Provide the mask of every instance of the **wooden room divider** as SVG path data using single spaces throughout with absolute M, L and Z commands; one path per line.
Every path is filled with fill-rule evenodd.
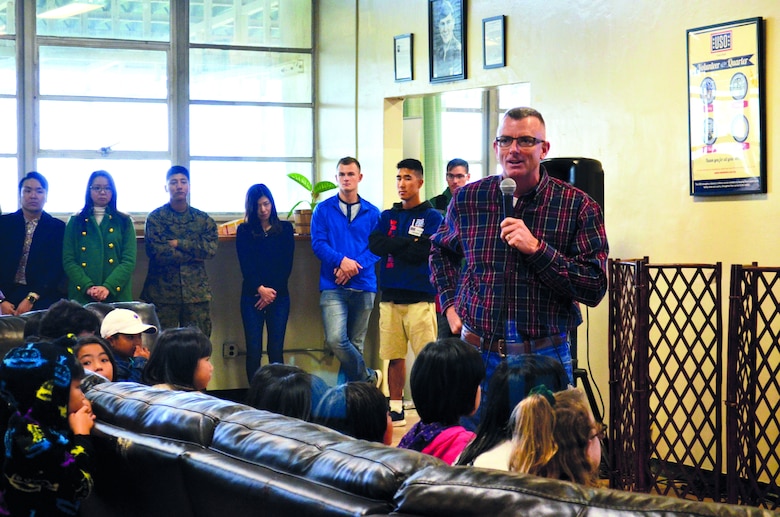
M 762 506 L 774 510 L 780 509 L 780 268 L 733 265 L 731 271 L 731 283 L 729 312 L 727 410 L 727 469 L 728 503 Z
M 646 258 L 626 261 L 609 260 L 609 326 L 610 408 L 609 436 L 610 484 L 613 488 L 764 507 L 773 510 L 780 509 L 780 267 L 736 266 L 731 267 L 727 356 L 723 355 L 721 264 L 688 264 L 654 265 Z
M 723 427 L 721 271 L 721 264 L 687 264 L 653 265 L 645 258 L 632 261 L 610 260 L 610 455 L 612 470 L 610 482 L 614 488 L 663 494 L 686 498 L 721 500 L 721 473 Z

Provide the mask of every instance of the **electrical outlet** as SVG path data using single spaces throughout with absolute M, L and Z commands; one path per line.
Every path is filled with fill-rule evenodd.
M 228 342 L 223 343 L 223 357 L 228 358 L 234 358 L 238 356 L 238 347 L 236 343 Z

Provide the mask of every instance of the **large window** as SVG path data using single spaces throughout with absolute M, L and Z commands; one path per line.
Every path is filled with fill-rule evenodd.
M 13 21 L 13 17 L 8 17 L 5 12 L 0 11 L 0 26 L 12 31 L 9 35 L 0 33 L 0 209 L 4 213 L 16 208 L 18 202 L 17 189 L 17 114 L 16 47 L 12 32 L 13 26 L 8 23 Z
M 469 164 L 470 175 L 473 180 L 483 177 L 484 171 L 485 144 L 484 139 L 484 127 L 486 118 L 484 114 L 483 99 L 486 93 L 480 89 L 472 89 L 441 93 L 441 136 L 442 161 L 445 165 L 449 160 L 456 157 L 466 160 Z
M 309 176 L 313 174 L 312 0 L 23 0 L 13 13 L 14 3 L 0 0 L 0 207 L 6 212 L 16 209 L 18 175 L 35 168 L 50 180 L 47 211 L 68 214 L 82 207 L 87 178 L 92 171 L 104 168 L 116 178 L 119 209 L 142 214 L 166 202 L 164 173 L 173 162 L 190 167 L 192 205 L 213 213 L 242 213 L 246 188 L 261 181 L 272 189 L 280 211 L 290 207 L 299 196 L 285 174 L 294 170 Z M 16 63 L 16 38 L 36 53 L 31 63 Z M 27 27 L 14 17 L 35 16 L 35 33 L 14 35 L 13 28 Z M 16 90 L 17 77 L 23 77 L 32 95 L 19 95 Z M 21 106 L 22 122 L 17 122 L 17 105 Z

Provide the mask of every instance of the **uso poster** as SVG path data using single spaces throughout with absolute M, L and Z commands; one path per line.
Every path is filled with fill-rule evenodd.
M 691 195 L 702 196 L 755 193 L 766 193 L 765 151 L 763 144 L 764 125 L 763 116 L 763 93 L 762 18 L 755 18 L 687 31 L 689 103 L 690 180 Z

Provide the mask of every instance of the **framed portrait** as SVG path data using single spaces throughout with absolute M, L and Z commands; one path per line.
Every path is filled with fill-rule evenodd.
M 394 37 L 394 55 L 395 77 L 395 82 L 411 81 L 413 78 L 413 61 L 412 57 L 413 43 L 413 35 L 409 33 L 400 35 Z
M 505 67 L 505 16 L 501 15 L 488 18 L 482 20 L 483 50 L 483 68 L 486 69 Z
M 764 64 L 763 18 L 752 18 L 727 23 L 687 30 L 687 63 L 689 108 L 690 194 L 694 196 L 707 196 L 767 193 Z
M 466 79 L 466 59 L 465 0 L 429 0 L 428 10 L 429 30 L 429 60 L 430 82 L 435 83 Z

